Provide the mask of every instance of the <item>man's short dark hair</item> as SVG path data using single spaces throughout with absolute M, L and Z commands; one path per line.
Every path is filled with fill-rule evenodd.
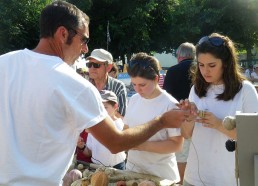
M 75 30 L 82 27 L 85 23 L 89 25 L 89 17 L 79 9 L 75 6 L 67 2 L 61 1 L 56 1 L 51 4 L 47 6 L 42 10 L 40 18 L 40 38 L 44 38 L 53 37 L 58 27 L 63 26 L 69 31 L 69 36 L 71 36 L 70 31 Z M 72 37 L 77 34 L 73 32 Z

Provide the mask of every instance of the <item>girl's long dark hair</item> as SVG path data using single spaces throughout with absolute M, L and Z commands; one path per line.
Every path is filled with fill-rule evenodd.
M 225 89 L 223 93 L 217 95 L 217 99 L 225 101 L 232 100 L 237 93 L 241 90 L 242 86 L 242 81 L 246 79 L 241 73 L 239 63 L 238 65 L 238 60 L 235 47 L 233 42 L 226 36 L 221 35 L 217 33 L 214 33 L 209 36 L 209 38 L 215 37 L 219 37 L 224 40 L 224 44 L 220 46 L 215 46 L 208 40 L 196 45 L 196 59 L 198 60 L 198 55 L 202 53 L 208 53 L 212 55 L 217 58 L 222 60 L 223 70 L 223 80 Z M 208 87 L 210 86 L 210 83 L 207 83 L 203 77 L 198 66 L 198 61 L 192 64 L 196 65 L 191 71 L 192 82 L 195 86 L 195 92 L 200 98 L 206 96 Z

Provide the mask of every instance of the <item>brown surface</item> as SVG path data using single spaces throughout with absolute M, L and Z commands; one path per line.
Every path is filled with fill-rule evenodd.
M 254 85 L 257 91 L 258 93 L 258 85 Z

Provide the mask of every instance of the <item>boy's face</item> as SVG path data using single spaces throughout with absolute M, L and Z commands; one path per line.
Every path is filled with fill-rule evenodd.
M 117 109 L 117 105 L 116 103 L 113 107 L 110 103 L 106 102 L 103 102 L 104 106 L 107 111 L 109 115 L 110 117 L 111 115 L 111 117 L 115 115 Z

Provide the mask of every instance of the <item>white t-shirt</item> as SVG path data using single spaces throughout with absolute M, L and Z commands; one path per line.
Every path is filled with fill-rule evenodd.
M 236 186 L 235 171 L 235 152 L 229 152 L 225 147 L 225 143 L 228 139 L 228 137 L 215 129 L 207 128 L 203 127 L 201 123 L 196 123 L 194 127 L 187 164 L 184 178 L 189 184 L 198 186 L 203 185 L 200 179 L 201 178 L 205 185 L 214 186 Z M 254 86 L 248 81 L 244 81 L 242 89 L 237 93 L 233 100 L 227 101 L 218 101 L 215 97 L 224 91 L 224 85 L 213 85 L 208 89 L 207 96 L 201 99 L 195 94 L 194 87 L 192 87 L 189 97 L 190 101 L 195 103 L 199 110 L 206 110 L 213 113 L 217 117 L 221 119 L 225 118 L 227 116 L 235 116 L 237 110 L 246 113 L 258 112 L 258 97 Z
M 62 179 L 71 162 L 79 135 L 82 130 L 93 126 L 107 117 L 107 113 L 103 105 L 99 94 L 95 87 L 84 79 L 58 57 L 45 55 L 25 49 L 24 50 L 16 51 L 0 56 L 0 83 L 1 87 L 0 96 L 0 147 L 1 151 L 0 160 L 0 185 L 25 186 L 51 186 L 62 185 Z
M 251 73 L 250 69 L 246 69 L 244 74 L 246 78 L 250 79 L 251 77 Z
M 120 152 L 116 154 L 112 154 L 108 149 L 97 140 L 89 133 L 87 140 L 87 146 L 92 152 L 92 159 L 91 157 L 92 162 L 96 164 L 100 164 L 106 166 L 110 166 L 112 167 L 124 161 L 126 157 L 126 155 L 124 151 Z M 124 126 L 122 119 L 118 118 L 118 119 L 114 121 L 115 126 L 117 129 L 122 131 Z
M 175 154 L 175 153 L 162 154 L 144 151 L 132 150 L 128 150 L 128 156 L 126 165 L 126 169 L 132 171 L 136 172 L 149 174 L 154 175 L 177 182 L 180 180 Z M 133 95 L 130 99 L 124 119 L 124 123 L 129 126 L 129 128 L 145 123 L 151 120 L 169 110 L 176 107 L 175 103 L 177 103 L 176 99 L 174 98 L 165 91 L 161 91 L 163 92 L 157 97 L 152 99 L 146 99 L 142 97 L 138 94 Z M 171 129 L 164 129 L 156 133 L 155 135 L 148 139 L 148 141 L 159 141 L 168 139 L 170 137 L 182 135 L 180 129 Z
M 252 78 L 258 79 L 258 75 L 255 71 L 251 73 L 251 77 L 254 77 Z

